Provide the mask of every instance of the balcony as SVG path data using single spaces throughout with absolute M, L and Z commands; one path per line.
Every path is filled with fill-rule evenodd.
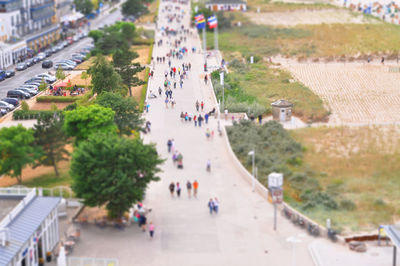
M 31 5 L 30 9 L 32 10 L 30 11 L 33 11 L 49 7 L 54 7 L 55 2 L 50 0 L 51 1 L 45 1 L 45 2 L 34 5 Z

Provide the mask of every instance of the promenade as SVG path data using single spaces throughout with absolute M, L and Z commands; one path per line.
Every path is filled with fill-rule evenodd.
M 182 122 L 180 118 L 181 111 L 196 114 L 195 101 L 204 101 L 205 107 L 202 115 L 216 107 L 211 85 L 205 86 L 203 79 L 203 57 L 201 53 L 191 53 L 192 46 L 200 50 L 200 39 L 192 28 L 193 35 L 180 45 L 187 47 L 190 53 L 181 60 L 172 60 L 172 66 L 178 67 L 190 62 L 192 66 L 182 88 L 172 89 L 176 105 L 167 109 L 164 102 L 165 96 L 149 99 L 149 111 L 144 118 L 152 123 L 152 132 L 144 136 L 145 143 L 155 143 L 160 154 L 166 160 L 162 167 L 161 180 L 150 184 L 144 204 L 152 210 L 147 219 L 155 224 L 155 236 L 152 240 L 136 226 L 131 226 L 122 231 L 111 228 L 101 229 L 94 227 L 87 227 L 82 230 L 82 239 L 74 251 L 73 257 L 117 258 L 121 266 L 130 265 L 162 266 L 167 265 L 281 265 L 315 265 L 309 251 L 311 244 L 322 249 L 329 257 L 322 265 L 383 265 L 390 262 L 390 257 L 377 256 L 373 257 L 366 253 L 361 255 L 347 251 L 347 247 L 331 243 L 326 239 L 316 239 L 307 235 L 305 231 L 294 226 L 278 213 L 278 231 L 273 231 L 273 207 L 260 195 L 252 191 L 251 187 L 236 169 L 226 147 L 225 139 L 217 134 L 217 119 L 211 118 L 208 124 L 195 128 L 193 122 Z M 175 20 L 171 23 L 166 20 L 167 11 L 163 11 L 167 5 L 179 6 L 186 12 L 181 24 L 187 29 L 190 24 L 190 6 L 161 1 L 160 5 L 158 27 L 167 26 L 176 30 L 180 25 Z M 149 90 L 158 95 L 158 87 L 163 88 L 165 70 L 169 71 L 167 60 L 165 64 L 155 64 L 154 77 L 149 84 Z M 184 169 L 179 169 L 173 164 L 171 156 L 167 149 L 167 139 L 175 139 L 175 147 L 183 156 Z M 156 43 L 162 37 L 164 42 L 162 46 L 154 46 L 153 57 L 164 56 L 172 49 L 165 41 L 173 42 L 175 38 L 162 36 L 159 30 L 156 34 Z M 186 187 L 187 180 L 199 182 L 198 198 L 188 197 Z M 209 198 L 219 198 L 220 212 L 210 216 L 207 205 Z M 168 187 L 171 182 L 180 182 L 182 189 L 181 197 L 171 196 Z M 216 132 L 214 139 L 208 141 L 205 134 L 207 128 Z M 293 251 L 293 244 L 286 240 L 294 235 L 298 240 Z M 206 171 L 207 160 L 211 160 L 211 173 Z M 341 255 L 341 261 L 332 256 L 336 251 Z M 181 12 L 172 7 L 172 12 Z

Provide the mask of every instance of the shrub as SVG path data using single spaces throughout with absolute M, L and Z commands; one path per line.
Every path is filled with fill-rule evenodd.
M 39 102 L 54 102 L 52 103 L 59 102 L 74 102 L 78 100 L 84 96 L 38 96 L 40 97 L 36 97 L 36 101 Z
M 16 120 L 23 120 L 36 119 L 40 116 L 53 115 L 61 113 L 61 111 L 43 110 L 26 110 L 28 111 L 22 110 L 17 110 L 13 112 L 13 119 Z
M 21 104 L 21 109 L 24 111 L 28 111 L 29 110 L 29 106 L 26 101 L 22 101 Z
M 75 110 L 77 107 L 77 103 L 75 102 L 71 104 L 70 104 L 63 109 L 64 111 L 68 111 Z

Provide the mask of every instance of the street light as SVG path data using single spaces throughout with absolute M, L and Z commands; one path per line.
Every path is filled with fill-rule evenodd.
M 255 150 L 253 150 L 249 152 L 248 155 L 251 156 L 252 156 L 252 173 L 253 177 L 252 182 L 252 190 L 254 193 L 255 189 Z
M 223 113 L 224 109 L 224 72 L 222 72 L 224 71 L 220 72 L 220 84 L 222 87 L 222 99 L 223 97 L 222 102 L 222 110 L 221 110 Z

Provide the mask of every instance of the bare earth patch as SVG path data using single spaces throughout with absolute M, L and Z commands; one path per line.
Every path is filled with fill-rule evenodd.
M 400 76 L 399 72 L 389 72 L 389 66 L 361 64 L 359 63 L 331 63 L 327 64 L 319 63 L 296 63 L 292 61 L 291 63 L 282 62 L 284 68 L 288 69 L 298 80 L 306 85 L 322 99 L 332 113 L 328 123 L 335 124 L 362 125 L 369 124 L 393 124 L 400 122 L 400 91 L 398 85 L 400 81 Z
M 271 12 L 261 13 L 249 12 L 245 13 L 248 18 L 254 23 L 260 25 L 275 25 L 292 26 L 304 24 L 314 25 L 323 23 L 328 24 L 339 23 L 343 24 L 350 23 L 360 24 L 369 23 L 377 23 L 376 20 L 369 19 L 360 14 L 353 14 L 349 11 L 340 9 L 325 9 L 321 10 L 298 10 L 286 12 Z
M 72 103 L 52 103 L 36 102 L 36 104 L 35 102 L 31 108 L 30 106 L 30 110 L 51 110 L 52 105 L 56 105 L 59 110 L 63 110 L 66 106 L 70 105 Z M 61 95 L 60 97 L 62 97 Z

